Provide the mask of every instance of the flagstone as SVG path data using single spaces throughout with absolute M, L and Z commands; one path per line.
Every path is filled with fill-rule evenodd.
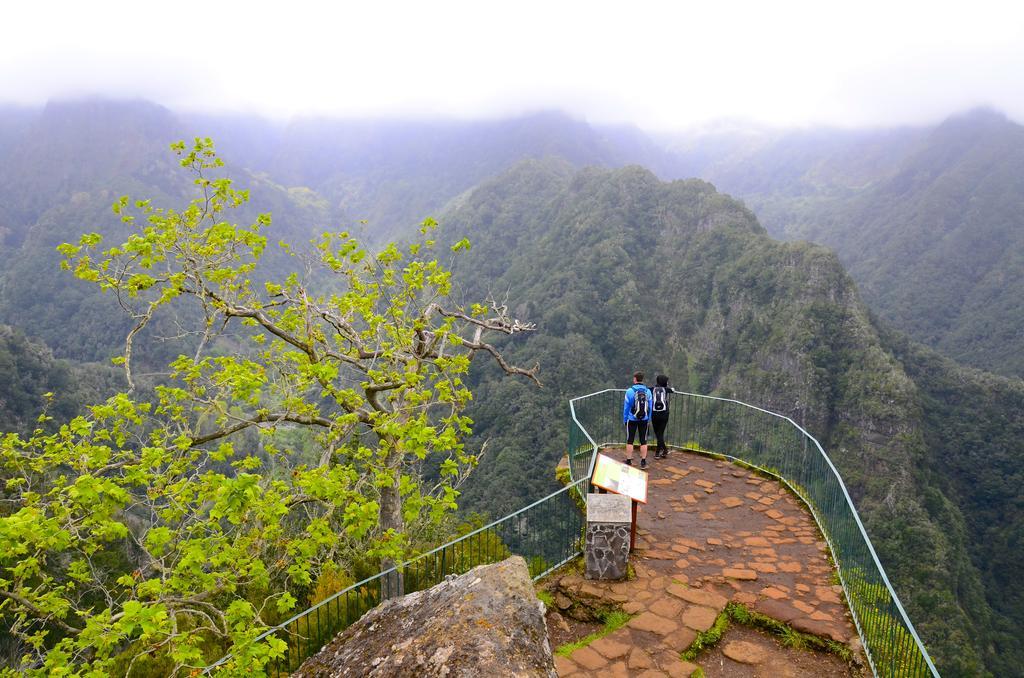
M 634 647 L 628 658 L 627 665 L 630 670 L 635 671 L 651 668 L 654 665 L 648 653 L 638 647 Z
M 700 487 L 707 489 L 711 489 L 715 487 L 715 483 L 707 480 L 700 479 L 695 481 L 694 484 Z
M 643 631 L 647 631 L 661 635 L 667 635 L 678 628 L 678 624 L 672 620 L 664 618 L 649 611 L 646 611 L 630 620 L 627 625 L 631 628 Z
M 733 600 L 744 605 L 751 605 L 757 600 L 757 596 L 750 592 L 742 589 L 733 594 Z M 740 584 L 736 582 L 732 582 L 735 586 L 740 586 Z
M 774 573 L 778 571 L 775 564 L 763 562 L 754 562 L 748 563 L 748 567 L 753 570 L 760 573 Z
M 629 653 L 631 646 L 613 639 L 609 635 L 591 643 L 589 647 L 608 659 L 613 660 L 623 658 Z
M 556 671 L 559 676 L 569 676 L 578 670 L 578 665 L 570 659 L 561 655 L 556 655 L 554 658 L 554 662 Z
M 761 595 L 777 600 L 781 599 L 786 598 L 786 593 L 775 587 L 771 586 L 762 589 L 760 592 Z
M 722 572 L 723 576 L 730 578 L 744 580 L 756 580 L 758 577 L 757 573 L 752 570 L 735 568 L 725 568 Z
M 759 599 L 752 606 L 754 610 L 771 618 L 786 623 L 805 615 L 789 604 L 788 600 Z
M 720 610 L 726 607 L 727 599 L 719 594 L 709 590 L 678 586 L 673 586 L 668 588 L 668 593 L 690 603 Z
M 692 606 L 683 611 L 682 617 L 682 621 L 684 625 L 699 632 L 703 632 L 711 628 L 718 616 L 718 612 L 713 609 L 701 606 Z
M 657 615 L 670 619 L 677 617 L 683 609 L 683 603 L 670 597 L 661 599 L 654 603 L 649 607 L 649 611 Z M 678 585 L 673 585 L 670 589 L 676 586 Z
M 675 652 L 680 653 L 689 648 L 696 639 L 697 635 L 696 631 L 685 626 L 681 626 L 678 630 L 664 637 L 662 642 L 666 647 Z
M 791 621 L 790 624 L 795 630 L 826 638 L 831 638 L 836 641 L 846 643 L 849 639 L 849 635 L 833 625 L 823 621 L 813 620 L 808 617 L 801 617 Z
M 630 672 L 625 661 L 621 661 L 611 664 L 602 675 L 611 677 L 612 678 L 630 678 Z
M 833 590 L 831 588 L 818 586 L 815 591 L 816 597 L 820 600 L 827 603 L 840 604 L 841 600 L 838 594 Z
M 645 610 L 647 606 L 641 601 L 634 600 L 624 604 L 622 607 L 623 611 L 629 614 L 636 614 L 640 612 Z
M 745 641 L 730 641 L 723 645 L 722 651 L 725 656 L 735 661 L 745 664 L 757 664 L 763 662 L 767 657 L 767 653 L 764 648 L 756 644 Z
M 655 659 L 660 670 L 667 676 L 671 678 L 689 678 L 692 673 L 692 669 L 689 673 L 684 673 L 687 667 L 693 665 L 683 661 L 680 657 L 678 652 L 664 651 L 656 655 Z
M 572 652 L 571 657 L 577 664 L 583 668 L 591 671 L 595 671 L 604 667 L 608 664 L 607 659 L 601 655 L 589 646 L 585 646 Z

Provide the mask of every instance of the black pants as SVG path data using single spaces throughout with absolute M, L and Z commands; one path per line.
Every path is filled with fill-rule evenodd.
M 654 432 L 657 439 L 657 443 L 656 450 L 667 452 L 667 448 L 664 437 L 666 427 L 668 422 L 669 414 L 666 410 L 663 412 L 652 412 L 651 419 Z

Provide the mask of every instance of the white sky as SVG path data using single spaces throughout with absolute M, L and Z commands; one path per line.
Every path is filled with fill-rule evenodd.
M 898 2 L 816 0 L 808 2 L 711 0 L 666 2 L 486 1 L 357 2 L 170 0 L 159 2 L 4 0 L 0 10 L 0 102 L 39 104 L 52 97 L 95 95 L 148 98 L 176 110 L 248 111 L 278 117 L 300 114 L 491 117 L 555 107 L 595 122 L 632 122 L 649 129 L 680 128 L 725 116 L 776 125 L 823 123 L 850 126 L 929 122 L 978 104 L 990 105 L 1024 121 L 1024 3 L 1018 1 Z

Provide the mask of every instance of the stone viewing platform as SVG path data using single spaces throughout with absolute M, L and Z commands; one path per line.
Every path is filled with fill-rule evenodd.
M 571 607 L 578 602 L 597 608 L 619 607 L 633 616 L 625 626 L 565 656 L 555 657 L 559 676 L 689 676 L 700 667 L 707 676 L 860 676 L 860 645 L 823 540 L 807 508 L 780 484 L 736 465 L 697 454 L 673 451 L 667 459 L 649 459 L 649 503 L 640 509 L 636 548 L 631 559 L 636 578 L 620 582 L 592 582 L 574 574 L 552 578 L 557 612 L 549 625 L 561 644 L 573 628 Z M 807 651 L 784 646 L 782 638 L 734 621 L 716 643 L 710 642 L 688 662 L 679 657 L 699 639 L 704 641 L 730 602 L 740 603 L 747 610 L 785 625 L 790 630 L 831 642 L 833 647 L 849 648 L 854 660 L 848 663 L 836 653 Z M 604 450 L 606 454 L 622 460 L 623 450 Z

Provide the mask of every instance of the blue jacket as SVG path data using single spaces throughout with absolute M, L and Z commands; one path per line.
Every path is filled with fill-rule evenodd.
M 651 392 L 644 384 L 634 384 L 626 391 L 623 412 L 623 419 L 624 423 L 631 421 L 637 421 L 638 419 L 634 417 L 632 412 L 637 392 L 642 391 L 646 393 L 648 406 L 647 416 L 638 420 L 645 421 L 649 421 L 653 402 L 653 397 Z

